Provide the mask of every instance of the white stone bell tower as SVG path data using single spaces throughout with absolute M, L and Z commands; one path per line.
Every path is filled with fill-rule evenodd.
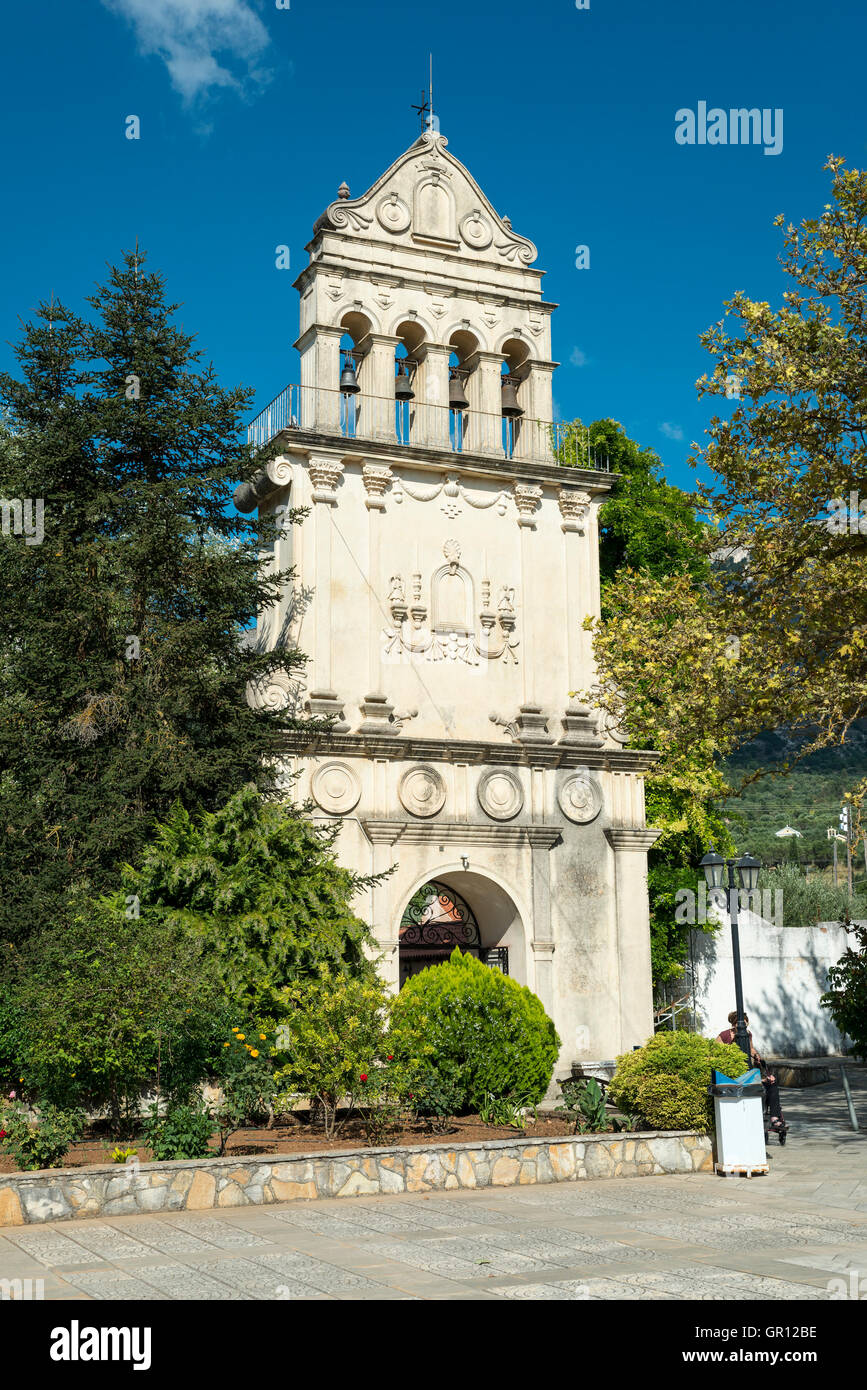
M 612 481 L 552 426 L 551 305 L 543 301 L 535 247 L 499 214 L 438 133 L 427 132 L 358 199 L 344 185 L 315 225 L 307 265 L 295 283 L 301 298 L 298 378 L 250 426 L 256 443 L 279 439 L 280 455 L 235 496 L 241 511 L 309 508 L 303 523 L 283 529 L 273 557 L 278 568 L 295 566 L 296 583 L 257 631 L 263 646 L 298 645 L 310 657 L 303 685 L 279 677 L 255 699 L 292 702 L 334 720 L 329 734 L 287 747 L 286 768 L 300 771 L 293 795 L 314 800 L 323 818 L 342 820 L 338 856 L 361 873 L 399 867 L 358 909 L 372 923 L 391 982 L 436 959 L 456 940 L 535 990 L 553 1017 L 562 1041 L 559 1077 L 574 1060 L 608 1058 L 645 1040 L 653 1030 L 645 854 L 657 833 L 645 827 L 642 776 L 656 755 L 623 748 L 625 738 L 568 697 L 593 685 L 592 654 L 583 619 L 599 613 L 598 510 Z M 420 890 L 429 900 L 417 921 Z

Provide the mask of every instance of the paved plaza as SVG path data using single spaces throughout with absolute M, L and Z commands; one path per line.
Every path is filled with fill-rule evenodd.
M 79 1300 L 398 1300 L 755 1299 L 830 1299 L 829 1280 L 841 1278 L 867 1295 L 867 1133 L 851 1131 L 839 1079 L 817 1088 L 783 1092 L 784 1108 L 792 1127 L 787 1147 L 770 1144 L 770 1176 L 746 1180 L 703 1174 L 570 1183 L 442 1194 L 296 1202 L 277 1206 L 47 1224 L 3 1230 L 0 1236 L 0 1278 L 43 1280 L 44 1298 Z M 867 1129 L 867 1070 L 850 1072 L 860 1121 Z

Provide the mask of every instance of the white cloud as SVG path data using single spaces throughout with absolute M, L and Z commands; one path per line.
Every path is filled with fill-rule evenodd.
M 587 362 L 587 358 L 585 353 L 577 347 L 573 348 L 569 361 L 574 367 L 583 367 Z
M 684 440 L 684 433 L 683 428 L 676 424 L 664 422 L 659 427 L 661 433 L 671 440 L 680 441 Z
M 231 88 L 243 94 L 250 86 L 264 86 L 271 76 L 259 67 L 259 60 L 270 42 L 267 29 L 246 0 L 101 0 L 106 9 L 125 18 L 132 24 L 140 51 L 146 56 L 158 55 L 166 65 L 173 85 L 187 104 L 207 95 L 215 88 Z

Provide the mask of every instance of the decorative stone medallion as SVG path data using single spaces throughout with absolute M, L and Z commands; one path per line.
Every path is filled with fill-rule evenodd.
M 560 788 L 558 800 L 562 811 L 571 821 L 581 824 L 587 824 L 594 820 L 601 810 L 603 797 L 598 784 L 587 775 L 580 773 L 568 778 Z
M 482 216 L 479 209 L 474 209 L 470 214 L 463 218 L 460 224 L 460 234 L 466 244 L 475 249 L 481 250 L 489 246 L 493 238 L 492 229 L 487 219 Z
M 411 216 L 409 207 L 395 192 L 391 192 L 379 201 L 376 210 L 377 221 L 388 231 L 397 234 L 406 230 L 410 226 Z
M 324 810 L 332 814 L 345 814 L 354 808 L 360 798 L 361 790 L 359 779 L 353 770 L 344 763 L 332 762 L 317 769 L 311 780 L 311 792 L 316 803 Z
M 398 791 L 400 800 L 405 809 L 415 816 L 423 818 L 433 816 L 442 809 L 446 796 L 445 782 L 439 772 L 431 766 L 420 765 L 406 770 L 400 781 Z
M 478 801 L 485 813 L 495 820 L 509 820 L 519 813 L 523 806 L 524 801 L 523 790 L 517 777 L 509 771 L 495 770 L 485 774 L 480 780 L 478 787 Z

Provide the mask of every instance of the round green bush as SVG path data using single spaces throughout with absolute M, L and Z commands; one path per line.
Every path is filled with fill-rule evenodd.
M 707 1096 L 692 1083 L 676 1075 L 659 1073 L 646 1076 L 639 1086 L 637 1092 L 637 1108 L 644 1120 L 651 1128 L 659 1130 L 690 1129 L 704 1129 L 707 1123 Z
M 477 1109 L 488 1094 L 498 1097 L 511 1096 L 524 1105 L 539 1103 L 550 1083 L 559 1048 L 559 1038 L 539 999 L 526 987 L 455 948 L 448 962 L 428 968 L 408 980 L 393 1004 L 393 1024 L 399 1036 L 402 1022 L 420 1030 L 433 1050 L 424 1064 L 440 1076 L 442 1087 L 457 1097 L 461 1110 Z
M 681 1030 L 658 1032 L 641 1048 L 618 1057 L 616 1070 L 609 1089 L 610 1098 L 627 1114 L 641 1114 L 654 1128 L 667 1129 L 695 1128 L 712 1124 L 712 1104 L 705 1093 L 714 1068 L 733 1078 L 742 1075 L 746 1068 L 744 1056 L 736 1045 L 723 1043 Z M 646 1081 L 660 1077 L 664 1080 L 644 1091 L 644 1099 L 653 1112 L 653 1116 L 642 1106 L 642 1086 Z

